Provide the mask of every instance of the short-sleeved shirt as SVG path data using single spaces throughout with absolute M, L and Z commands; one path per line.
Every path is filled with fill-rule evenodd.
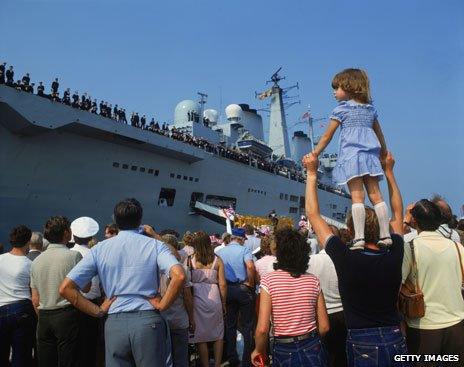
M 65 278 L 67 274 L 71 271 L 82 258 L 81 254 L 77 252 L 69 250 L 65 245 L 59 244 L 49 244 L 46 250 L 32 262 L 31 271 L 31 288 L 38 290 L 40 300 L 38 309 L 43 310 L 50 310 L 62 308 L 71 304 L 59 294 L 59 288 L 61 283 Z
M 261 239 L 254 235 L 246 235 L 247 239 L 245 240 L 244 247 L 248 248 L 252 254 L 256 249 L 260 248 L 261 243 Z
M 398 326 L 401 320 L 397 306 L 399 290 L 401 285 L 402 269 L 404 246 L 402 236 L 391 234 L 393 243 L 388 251 L 377 251 L 366 248 L 363 252 L 350 250 L 337 236 L 332 236 L 327 242 L 326 251 L 333 261 L 338 277 L 339 287 L 346 323 L 348 329 L 356 329 L 394 326 Z
M 266 255 L 261 258 L 255 262 L 255 267 L 256 271 L 262 279 L 265 275 L 275 270 L 273 266 L 276 261 L 276 257 L 272 255 Z
M 295 336 L 305 334 L 317 328 L 317 301 L 320 291 L 320 286 L 318 278 L 312 274 L 304 274 L 296 278 L 291 276 L 289 273 L 279 269 L 262 277 L 260 287 L 271 296 L 272 310 L 272 317 L 275 336 Z
M 169 273 L 170 268 L 174 265 L 179 264 L 167 246 L 162 242 L 138 233 L 138 230 L 122 230 L 116 236 L 101 242 L 91 248 L 90 255 L 85 257 L 67 276 L 82 289 L 97 273 L 107 297 L 117 296 L 109 311 L 110 314 L 133 311 L 152 310 L 153 308 L 146 297 L 154 297 L 158 292 L 159 283 L 158 273 Z
M 0 255 L 0 307 L 20 301 L 24 300 L 31 299 L 31 294 L 29 286 L 30 284 L 30 272 L 32 261 L 25 256 L 19 256 L 8 253 Z
M 325 250 L 321 250 L 319 253 L 310 257 L 309 264 L 307 272 L 316 275 L 319 279 L 324 296 L 325 301 L 328 314 L 339 312 L 343 310 L 339 289 L 338 284 L 338 279 L 334 264 L 330 257 L 327 254 Z
M 235 242 L 231 242 L 225 247 L 218 251 L 217 255 L 220 257 L 224 264 L 225 270 L 225 276 L 226 280 L 233 283 L 238 282 L 242 282 L 247 279 L 247 275 L 245 261 L 252 261 L 252 255 L 249 249 Z
M 168 309 L 162 312 L 163 316 L 167 321 L 171 330 L 184 329 L 189 328 L 189 321 L 187 312 L 184 303 L 183 291 L 181 290 L 177 298 L 176 298 Z M 160 292 L 163 297 L 165 293 L 169 284 L 170 280 L 167 274 L 162 274 L 160 280 Z M 183 268 L 186 275 L 186 279 L 184 284 L 184 288 L 188 288 L 192 286 L 190 272 L 188 268 L 183 264 Z
M 437 231 L 422 231 L 413 241 L 417 266 L 418 284 L 424 295 L 425 315 L 419 319 L 407 319 L 408 327 L 431 330 L 442 329 L 452 326 L 464 320 L 464 301 L 461 294 L 462 275 L 458 255 L 455 243 Z M 414 281 L 411 273 L 412 259 L 410 244 L 406 242 L 403 263 L 403 282 L 407 279 Z M 457 247 L 460 251 L 462 260 L 464 262 L 464 248 L 458 243 Z
M 91 287 L 88 293 L 83 293 L 83 296 L 88 299 L 93 300 L 97 299 L 101 297 L 100 286 L 99 280 L 98 276 L 96 276 L 92 278 L 91 283 Z M 85 245 L 75 244 L 71 249 L 71 251 L 76 251 L 80 253 L 84 259 L 85 257 L 90 255 L 90 249 L 89 247 Z

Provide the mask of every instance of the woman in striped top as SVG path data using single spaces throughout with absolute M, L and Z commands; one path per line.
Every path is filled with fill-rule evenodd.
M 253 365 L 260 365 L 253 360 L 259 354 L 265 356 L 271 317 L 272 317 L 275 338 L 272 354 L 273 366 L 326 366 L 326 355 L 319 336 L 326 334 L 329 329 L 329 322 L 324 300 L 320 287 L 318 278 L 311 274 L 306 274 L 309 258 L 309 247 L 303 237 L 295 230 L 288 228 L 277 231 L 275 235 L 277 261 L 274 266 L 275 271 L 264 276 L 261 280 L 261 294 L 259 314 L 255 337 L 256 347 L 252 355 Z

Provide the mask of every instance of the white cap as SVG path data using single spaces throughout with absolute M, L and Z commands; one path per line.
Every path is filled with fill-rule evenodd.
M 99 229 L 98 223 L 93 219 L 89 217 L 81 217 L 74 220 L 71 224 L 71 229 L 73 236 L 81 238 L 88 238 L 93 236 L 98 233 Z

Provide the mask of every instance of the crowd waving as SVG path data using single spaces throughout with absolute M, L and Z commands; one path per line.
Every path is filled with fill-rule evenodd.
M 59 85 L 59 79 L 55 77 L 50 86 L 50 91 L 47 95 L 42 81 L 36 86 L 32 81 L 28 72 L 20 79 L 14 80 L 14 66 L 8 66 L 5 62 L 0 64 L 0 83 L 24 92 L 33 93 L 35 87 L 37 95 L 57 103 L 62 103 L 68 106 L 102 116 L 115 122 L 127 124 L 133 127 L 168 137 L 202 149 L 209 153 L 255 167 L 261 170 L 285 177 L 294 181 L 305 182 L 305 176 L 299 169 L 285 166 L 279 162 L 259 157 L 252 157 L 248 154 L 233 146 L 227 146 L 223 144 L 214 144 L 200 137 L 190 135 L 187 131 L 171 126 L 165 122 L 161 123 L 153 118 L 148 123 L 146 115 L 141 115 L 137 112 L 132 112 L 128 120 L 126 109 L 106 101 L 98 101 L 90 96 L 87 92 L 80 95 L 78 91 L 72 92 L 69 87 L 60 96 Z M 319 188 L 342 196 L 350 197 L 345 191 L 329 185 L 320 183 Z

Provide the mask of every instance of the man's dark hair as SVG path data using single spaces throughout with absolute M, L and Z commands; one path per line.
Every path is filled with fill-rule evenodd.
M 456 229 L 457 228 L 459 230 L 464 231 L 464 219 L 460 219 L 458 222 Z
M 122 230 L 134 229 L 140 226 L 142 220 L 143 210 L 141 205 L 139 201 L 134 198 L 130 198 L 122 201 L 117 204 L 114 209 L 114 220 L 119 229 Z
M 54 216 L 49 219 L 46 223 L 44 227 L 44 238 L 51 243 L 60 243 L 63 241 L 64 235 L 66 231 L 71 231 L 70 226 L 70 222 L 67 217 L 59 216 Z
M 85 245 L 89 243 L 92 239 L 92 237 L 85 238 L 81 238 L 76 236 L 74 236 L 74 242 L 79 245 Z
M 278 230 L 274 233 L 276 245 L 276 255 L 277 261 L 274 265 L 274 269 L 276 270 L 280 269 L 289 273 L 293 277 L 297 278 L 306 272 L 308 266 L 310 247 L 303 236 L 296 230 L 291 228 L 286 227 Z
M 253 226 L 249 224 L 245 224 L 243 227 L 244 231 L 245 229 L 245 234 L 248 235 L 254 235 L 254 228 Z
M 105 226 L 105 233 L 107 230 L 110 234 L 114 234 L 117 235 L 119 231 L 119 229 L 117 225 L 113 223 L 112 223 Z
M 440 209 L 438 205 L 427 199 L 423 199 L 418 201 L 411 210 L 412 215 L 417 224 L 418 228 L 422 231 L 436 231 L 442 222 L 442 215 Z
M 19 248 L 23 247 L 29 242 L 31 238 L 32 232 L 29 228 L 24 225 L 20 225 L 16 227 L 10 232 L 9 239 L 10 243 L 12 247 Z
M 444 198 L 440 195 L 436 194 L 435 193 L 430 201 L 437 205 L 441 213 L 441 223 L 439 224 L 447 224 L 452 221 L 453 216 L 451 208 Z

